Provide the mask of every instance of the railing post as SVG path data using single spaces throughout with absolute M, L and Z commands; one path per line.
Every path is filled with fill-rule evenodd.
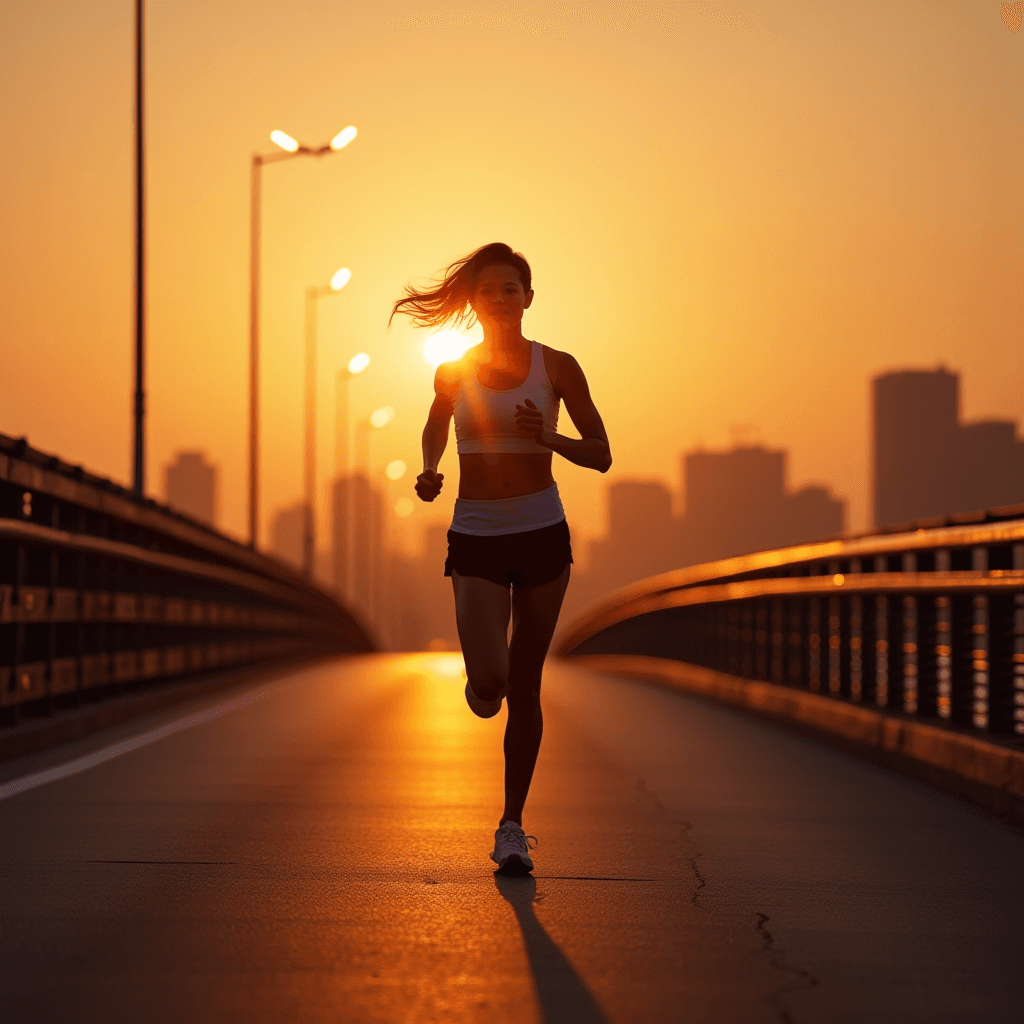
M 934 596 L 921 594 L 916 597 L 916 656 L 917 678 L 917 713 L 924 717 L 935 718 L 939 717 L 939 705 L 938 650 L 939 642 L 937 602 Z
M 691 606 L 684 609 L 683 628 L 683 651 L 685 660 L 692 663 L 697 663 L 698 651 L 698 609 Z
M 696 663 L 703 667 L 710 667 L 710 661 L 709 657 L 710 651 L 710 611 L 707 605 L 700 605 L 697 611 L 697 652 Z
M 809 689 L 813 691 L 820 691 L 822 682 L 823 642 L 823 632 L 822 625 L 824 600 L 816 597 L 808 600 L 808 663 L 807 684 Z M 824 617 L 827 619 L 827 611 Z
M 1020 707 L 1024 710 L 1024 693 L 1017 689 L 1016 661 L 1018 641 L 1018 618 L 1024 618 L 1024 607 L 1018 604 L 1021 598 L 1011 594 L 990 594 L 987 600 L 988 669 L 987 722 L 989 732 L 1002 735 L 1015 734 L 1017 721 L 1015 714 L 1018 707 L 1016 702 L 1020 692 L 1022 701 Z
M 768 668 L 769 652 L 768 648 L 769 636 L 769 613 L 768 602 L 762 598 L 754 602 L 754 638 L 755 644 L 754 663 L 754 678 L 765 682 L 768 678 Z
M 964 726 L 974 725 L 974 596 L 969 594 L 954 594 L 949 598 L 950 694 L 950 719 L 953 724 Z
M 880 600 L 877 595 L 871 594 L 862 596 L 861 607 L 861 699 L 863 703 L 878 706 L 879 645 L 882 640 L 879 630 Z
M 742 651 L 741 640 L 740 607 L 736 602 L 730 602 L 727 607 L 728 613 L 728 665 L 727 670 L 731 675 L 741 675 Z
M 754 678 L 754 617 L 753 602 L 748 600 L 742 603 L 740 612 L 741 634 L 741 668 L 740 675 L 744 678 Z
M 864 661 L 863 654 L 864 634 L 863 623 L 866 600 L 860 595 L 855 595 L 849 599 L 850 616 L 849 659 L 850 699 L 855 702 L 861 702 L 863 698 L 863 667 Z
M 905 713 L 914 714 L 918 713 L 918 682 L 917 601 L 915 596 L 904 595 L 901 602 L 903 611 L 903 642 L 902 646 L 904 659 L 903 676 L 903 695 L 902 708 Z
M 713 668 L 717 671 L 725 673 L 729 668 L 729 642 L 728 638 L 729 624 L 728 616 L 729 612 L 727 605 L 719 603 L 714 607 L 714 626 L 715 640 L 713 653 L 715 658 Z
M 837 616 L 838 695 L 849 700 L 852 694 L 852 664 L 854 652 L 852 644 L 853 634 L 853 612 L 851 598 L 847 596 L 841 596 L 834 599 Z
M 785 638 L 785 602 L 779 598 L 773 598 L 771 602 L 771 644 L 770 677 L 771 681 L 776 684 L 783 684 L 785 680 L 785 673 L 784 654 L 786 649 Z
M 879 696 L 879 705 L 896 710 L 903 710 L 904 704 L 905 670 L 905 614 L 902 597 L 897 594 L 890 594 L 885 597 L 886 607 L 886 685 L 883 704 L 881 692 Z
M 806 599 L 792 598 L 786 602 L 787 610 L 786 663 L 786 684 L 798 687 L 806 685 L 806 652 L 807 648 L 805 624 L 806 620 Z

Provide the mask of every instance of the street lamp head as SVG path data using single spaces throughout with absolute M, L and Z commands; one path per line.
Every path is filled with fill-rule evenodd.
M 341 268 L 333 275 L 330 281 L 331 290 L 338 291 L 345 287 L 351 278 L 351 271 L 347 268 Z
M 354 375 L 362 372 L 370 364 L 370 356 L 364 352 L 361 352 L 352 357 L 348 364 L 348 369 L 349 373 Z
M 335 151 L 342 149 L 350 143 L 357 136 L 357 129 L 353 126 L 347 126 L 332 139 L 330 143 L 330 148 Z
M 273 142 L 282 149 L 294 154 L 299 148 L 299 143 L 293 138 L 283 131 L 276 129 L 270 133 L 270 137 Z
M 375 428 L 381 428 L 385 426 L 394 419 L 396 414 L 394 408 L 390 406 L 384 406 L 374 411 L 370 417 L 370 424 Z

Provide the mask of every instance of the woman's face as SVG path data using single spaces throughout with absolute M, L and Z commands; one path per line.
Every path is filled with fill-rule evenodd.
M 483 269 L 478 276 L 471 306 L 478 319 L 483 323 L 503 327 L 513 327 L 521 322 L 524 310 L 530 306 L 534 295 L 533 290 L 525 291 L 518 271 L 509 264 L 494 264 Z

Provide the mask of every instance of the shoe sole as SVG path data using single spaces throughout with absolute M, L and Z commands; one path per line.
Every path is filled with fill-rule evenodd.
M 523 861 L 519 855 L 512 854 L 504 864 L 499 866 L 495 872 L 497 875 L 516 877 L 522 877 L 531 873 L 533 869 L 532 860 L 528 865 Z
M 470 709 L 474 714 L 483 719 L 488 719 L 493 717 L 500 712 L 503 698 L 493 701 L 483 701 L 477 697 L 467 680 L 465 691 L 465 695 L 467 703 Z

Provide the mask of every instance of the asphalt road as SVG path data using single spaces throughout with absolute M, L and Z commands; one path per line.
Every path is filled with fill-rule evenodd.
M 50 753 L 3 765 L 0 775 L 0 1019 L 6 1022 L 150 1024 L 367 1022 L 653 1024 L 664 1022 L 965 1022 L 993 1024 L 1024 1020 L 1024 838 L 1019 831 L 936 791 L 758 721 L 653 687 L 550 663 L 545 678 L 546 736 L 524 824 L 537 839 L 535 878 L 497 878 L 487 857 L 501 804 L 501 717 L 481 722 L 463 705 L 459 659 L 452 655 L 366 656 L 298 672 L 251 691 L 168 712 Z M 12 781 L 98 751 L 93 766 L 11 795 Z M 100 758 L 140 733 L 144 740 L 118 757 Z M 167 727 L 206 712 L 187 728 Z

